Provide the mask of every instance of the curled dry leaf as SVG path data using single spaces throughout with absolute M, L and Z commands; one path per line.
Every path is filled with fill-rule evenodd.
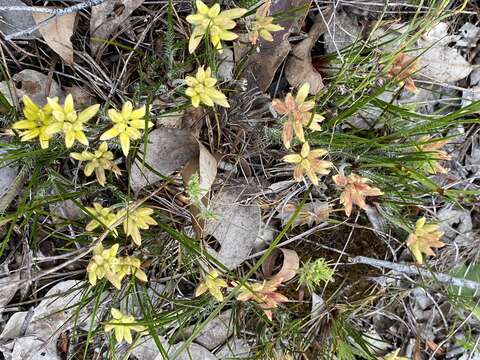
M 22 186 L 23 181 L 21 179 L 25 176 L 18 176 L 19 173 L 17 168 L 7 165 L 0 161 L 0 214 L 3 214 L 15 197 L 20 190 Z M 3 152 L 0 148 L 0 156 Z M 0 307 L 2 306 L 0 301 Z
M 2 313 L 5 307 L 12 299 L 15 295 L 19 287 L 15 284 L 20 281 L 20 271 L 12 272 L 12 273 L 5 277 L 0 278 L 0 288 L 3 290 L 0 294 L 0 313 Z M 13 283 L 14 286 L 6 286 Z
M 277 273 L 267 281 L 279 284 L 291 280 L 296 275 L 299 268 L 299 258 L 297 252 L 293 250 L 285 249 L 279 249 L 283 255 L 283 261 L 282 266 L 278 273 Z M 276 255 L 272 255 L 276 257 Z
M 74 30 L 76 15 L 76 13 L 68 13 L 62 16 L 57 16 L 45 25 L 44 25 L 38 29 L 49 47 L 53 50 L 68 64 L 73 67 L 74 65 L 74 55 L 73 46 L 71 40 Z M 51 17 L 51 14 L 46 13 L 34 12 L 32 14 L 36 24 L 40 24 L 45 20 Z
M 266 91 L 270 85 L 278 68 L 287 56 L 291 49 L 290 43 L 288 39 L 290 33 L 299 26 L 297 24 L 303 22 L 310 0 L 273 0 L 270 9 L 270 16 L 274 15 L 278 13 L 289 13 L 288 19 L 279 23 L 284 29 L 273 33 L 273 41 L 269 42 L 262 39 L 259 40 L 259 51 L 249 57 L 247 65 L 244 72 L 244 76 L 247 80 L 249 89 L 257 87 L 262 91 Z M 294 15 L 292 9 L 299 9 Z
M 314 23 L 306 38 L 296 45 L 294 47 L 288 58 L 285 69 L 285 75 L 291 86 L 298 87 L 305 83 L 310 84 L 309 93 L 312 94 L 317 94 L 323 87 L 322 75 L 313 67 L 311 54 L 312 48 L 315 44 L 320 36 L 328 29 L 325 19 L 330 16 L 333 9 L 329 8 L 322 13 L 317 15 Z
M 10 331 L 2 333 L 2 341 L 12 340 L 12 350 L 11 354 L 5 354 L 4 348 L 1 349 L 5 356 L 13 360 L 36 359 L 60 359 L 57 353 L 56 343 L 60 335 L 59 329 L 68 330 L 77 325 L 86 321 L 91 325 L 91 319 L 89 319 L 89 308 L 90 304 L 86 306 L 77 314 L 78 304 L 81 302 L 84 282 L 73 280 L 69 280 L 58 283 L 47 292 L 44 298 L 34 310 L 28 325 L 21 336 L 18 336 L 27 316 L 11 317 L 6 327 Z M 97 322 L 101 317 L 96 317 Z
M 90 30 L 91 38 L 90 43 L 93 53 L 97 53 L 101 47 L 103 42 L 109 38 L 118 28 L 120 25 L 124 24 L 133 11 L 139 7 L 145 0 L 108 0 L 98 5 L 94 6 L 93 5 L 90 23 Z M 121 13 L 115 12 L 118 8 L 122 9 Z

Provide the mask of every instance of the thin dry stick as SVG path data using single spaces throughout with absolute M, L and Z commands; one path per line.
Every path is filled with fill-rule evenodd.
M 86 0 L 85 2 L 78 4 L 65 8 L 40 7 L 36 6 L 0 6 L 0 11 L 20 11 L 34 13 L 47 13 L 52 15 L 34 26 L 5 36 L 5 40 L 9 41 L 13 39 L 25 36 L 30 35 L 35 31 L 44 26 L 51 21 L 57 17 L 65 15 L 70 13 L 77 12 L 83 9 L 97 5 L 99 5 L 107 0 Z
M 427 278 L 431 278 L 443 283 L 475 290 L 480 290 L 480 283 L 470 280 L 453 277 L 444 273 L 436 273 L 419 267 L 415 265 L 408 265 L 395 263 L 361 256 L 357 256 L 349 259 L 349 262 L 353 264 L 364 264 L 376 267 L 391 269 L 401 273 L 419 275 L 423 276 Z

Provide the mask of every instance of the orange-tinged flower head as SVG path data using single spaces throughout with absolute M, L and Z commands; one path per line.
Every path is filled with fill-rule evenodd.
M 293 174 L 295 181 L 301 181 L 305 173 L 312 183 L 317 186 L 319 185 L 318 177 L 317 174 L 326 175 L 330 172 L 330 168 L 334 166 L 331 162 L 318 159 L 328 154 L 327 150 L 321 149 L 315 149 L 311 150 L 309 143 L 304 143 L 300 153 L 290 154 L 283 157 L 283 161 L 289 163 L 296 164 Z
M 410 234 L 407 240 L 407 245 L 418 263 L 421 264 L 423 263 L 423 258 L 422 254 L 429 256 L 436 256 L 432 248 L 440 248 L 446 245 L 440 240 L 444 234 L 444 233 L 438 230 L 439 228 L 437 224 L 427 224 L 425 217 L 423 217 L 417 220 L 414 232 Z
M 379 189 L 368 185 L 369 180 L 353 173 L 348 176 L 345 176 L 338 174 L 332 177 L 336 185 L 344 188 L 344 189 L 340 196 L 340 201 L 344 206 L 346 215 L 350 216 L 354 204 L 365 210 L 369 207 L 368 206 L 365 201 L 366 196 L 379 196 L 384 193 Z
M 272 321 L 272 309 L 277 308 L 279 304 L 290 301 L 287 297 L 277 292 L 277 289 L 281 282 L 275 281 L 265 281 L 262 283 L 251 283 L 246 286 L 241 286 L 239 290 L 240 292 L 238 296 L 237 295 L 237 300 L 244 302 L 252 300 L 258 303 L 263 310 L 266 316 Z
M 390 78 L 394 78 L 399 81 L 401 86 L 404 86 L 406 90 L 416 94 L 417 89 L 413 80 L 411 77 L 418 69 L 418 62 L 409 56 L 401 52 L 396 58 L 392 66 L 387 73 Z
M 324 120 L 324 117 L 311 111 L 315 107 L 315 103 L 313 100 L 307 101 L 306 99 L 308 95 L 310 86 L 309 83 L 304 83 L 299 89 L 295 97 L 290 92 L 286 95 L 285 100 L 274 99 L 272 102 L 272 106 L 277 113 L 281 115 L 286 115 L 287 119 L 283 127 L 282 139 L 286 148 L 290 148 L 294 133 L 300 142 L 305 142 L 304 131 L 303 127 L 307 127 L 309 130 L 318 131 L 321 129 L 319 123 Z

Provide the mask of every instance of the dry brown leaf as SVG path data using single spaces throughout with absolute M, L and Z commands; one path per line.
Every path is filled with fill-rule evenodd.
M 20 282 L 20 271 L 15 271 L 17 272 L 13 272 L 5 277 L 0 278 L 0 284 L 2 291 L 0 294 L 0 312 L 2 312 L 5 306 L 9 304 L 9 303 L 15 295 L 19 287 L 17 286 L 7 286 L 5 285 L 14 284 Z
M 292 279 L 296 275 L 299 268 L 299 258 L 297 252 L 293 250 L 285 249 L 279 249 L 283 254 L 283 263 L 280 271 L 267 281 L 278 284 L 288 281 Z
M 312 48 L 323 33 L 327 31 L 328 27 L 324 20 L 330 16 L 332 9 L 328 7 L 328 9 L 317 15 L 314 23 L 306 38 L 296 45 L 294 47 L 288 58 L 285 69 L 285 75 L 289 83 L 294 87 L 298 87 L 306 83 L 310 84 L 309 94 L 316 94 L 324 87 L 322 77 L 318 71 L 313 67 L 311 54 Z
M 74 55 L 73 46 L 71 40 L 74 30 L 76 15 L 76 13 L 68 13 L 64 15 L 56 17 L 45 25 L 39 28 L 39 31 L 49 47 L 53 50 L 68 64 L 73 67 L 74 65 Z M 45 13 L 36 13 L 32 13 L 35 23 L 38 24 L 52 16 L 51 14 Z
M 445 354 L 445 350 L 438 344 L 434 341 L 430 339 L 426 339 L 426 344 L 431 351 L 434 352 L 434 356 L 437 357 L 443 357 Z
M 90 23 L 90 37 L 91 35 L 90 45 L 92 49 L 92 52 L 96 54 L 102 46 L 102 42 L 108 39 L 117 29 L 121 25 L 125 22 L 135 9 L 137 9 L 145 0 L 108 0 L 103 3 L 95 6 L 93 5 Z M 123 10 L 119 13 L 115 10 L 121 9 Z
M 311 0 L 273 0 L 270 10 L 270 14 L 284 13 L 289 12 L 288 20 L 278 23 L 285 29 L 273 33 L 273 41 L 269 42 L 262 39 L 259 40 L 259 51 L 249 57 L 247 65 L 244 74 L 247 80 L 249 90 L 256 87 L 265 92 L 270 85 L 278 68 L 287 56 L 291 49 L 290 43 L 288 39 L 290 33 L 296 29 L 303 20 L 306 14 L 303 9 L 308 9 Z M 292 14 L 292 9 L 300 9 L 296 14 Z

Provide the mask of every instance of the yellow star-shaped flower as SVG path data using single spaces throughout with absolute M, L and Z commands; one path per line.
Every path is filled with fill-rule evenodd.
M 154 125 L 151 121 L 145 122 L 146 106 L 137 109 L 133 109 L 133 105 L 129 100 L 127 102 L 123 104 L 121 113 L 114 109 L 108 109 L 108 115 L 114 124 L 112 128 L 103 133 L 100 138 L 102 141 L 111 139 L 117 137 L 119 137 L 122 150 L 125 156 L 129 154 L 130 142 L 132 140 L 136 140 L 141 138 L 141 132 L 138 130 L 146 130 Z
M 65 144 L 67 148 L 71 148 L 76 140 L 84 145 L 88 145 L 89 142 L 84 132 L 84 124 L 96 115 L 101 105 L 96 104 L 89 107 L 77 114 L 74 105 L 73 97 L 70 93 L 66 98 L 63 106 L 60 105 L 57 98 L 48 98 L 48 104 L 52 110 L 52 115 L 59 125 L 61 123 L 61 129 L 65 136 Z M 56 123 L 48 130 L 52 133 L 57 131 Z
M 215 4 L 210 8 L 200 0 L 196 0 L 197 13 L 192 15 L 187 16 L 186 20 L 194 26 L 189 42 L 189 52 L 193 53 L 198 46 L 204 36 L 208 34 L 213 47 L 221 52 L 222 50 L 222 46 L 221 41 L 231 41 L 237 38 L 238 35 L 228 30 L 234 29 L 237 23 L 233 20 L 243 16 L 247 11 L 246 9 L 238 8 L 222 11 L 219 4 Z
M 146 330 L 146 327 L 138 324 L 138 323 L 133 316 L 122 313 L 121 311 L 115 308 L 111 308 L 111 315 L 114 318 L 105 325 L 105 331 L 108 332 L 114 330 L 115 338 L 118 343 L 124 340 L 129 344 L 131 344 L 133 339 L 132 338 L 131 331 L 141 332 Z
M 217 80 L 211 76 L 211 70 L 209 66 L 206 70 L 202 67 L 197 70 L 196 77 L 188 76 L 184 79 L 188 87 L 186 90 L 186 95 L 190 97 L 193 106 L 198 107 L 201 103 L 210 106 L 214 106 L 215 103 L 221 106 L 229 108 L 229 104 L 225 95 L 220 91 L 216 89 Z

